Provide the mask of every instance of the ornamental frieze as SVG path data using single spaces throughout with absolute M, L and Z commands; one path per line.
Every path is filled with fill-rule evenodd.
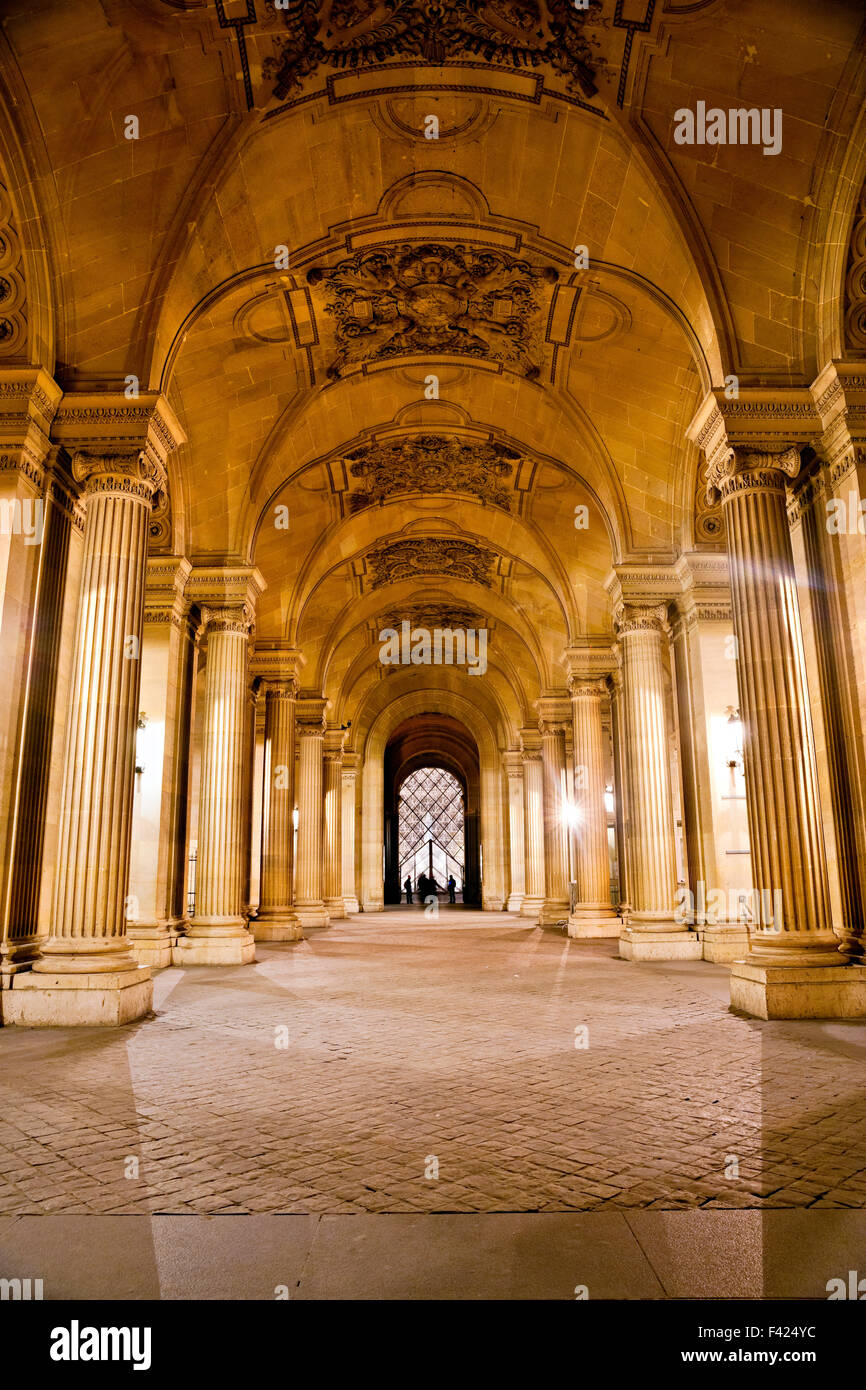
M 367 557 L 372 577 L 373 588 L 425 575 L 475 582 L 488 587 L 492 586 L 494 553 L 482 547 L 462 541 L 438 538 L 421 538 L 392 542 L 371 551 Z
M 264 60 L 263 75 L 275 80 L 274 95 L 281 100 L 323 67 L 337 72 L 376 67 L 389 60 L 408 59 L 439 66 L 456 61 L 476 61 L 531 70 L 544 63 L 564 78 L 568 92 L 595 95 L 596 46 L 585 32 L 589 25 L 598 21 L 602 8 L 600 0 L 590 0 L 586 8 L 576 6 L 573 0 L 383 0 L 289 0 L 281 13 L 286 32 L 277 42 L 278 54 Z
M 465 493 L 510 511 L 510 489 L 504 481 L 509 478 L 521 456 L 499 444 L 464 441 L 441 435 L 419 435 L 393 442 L 373 445 L 354 452 L 346 458 L 350 476 L 359 486 L 348 495 L 349 511 L 356 512 L 404 493 L 439 493 L 453 491 Z
M 459 355 L 499 362 L 531 378 L 539 374 L 541 362 L 542 286 L 554 283 L 559 273 L 552 267 L 539 267 L 500 251 L 430 242 L 425 244 L 384 244 L 345 258 L 332 268 L 313 267 L 306 275 L 310 284 L 324 286 L 325 309 L 334 321 L 338 353 L 327 373 L 336 378 L 355 365 L 409 355 L 435 356 Z

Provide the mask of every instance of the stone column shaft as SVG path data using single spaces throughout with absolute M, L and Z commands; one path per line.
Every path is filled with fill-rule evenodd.
M 568 919 L 570 908 L 568 839 L 569 833 L 568 815 L 569 807 L 567 794 L 565 728 L 563 723 L 542 718 L 539 725 L 542 736 L 543 798 L 545 873 L 545 898 L 540 919 L 542 924 L 551 925 Z
M 262 857 L 260 906 L 252 931 L 256 940 L 299 940 L 304 935 L 293 906 L 294 846 L 294 785 L 295 751 L 294 706 L 297 684 L 290 680 L 264 682 L 265 727 L 262 832 Z
M 254 940 L 247 928 L 244 914 L 247 873 L 245 854 L 249 841 L 244 819 L 247 808 L 248 708 L 248 655 L 252 610 L 247 604 L 204 611 L 207 640 L 196 878 L 196 912 L 186 936 L 178 944 L 178 958 L 185 964 L 244 964 L 254 960 Z
M 510 865 L 510 889 L 506 906 L 508 912 L 521 913 L 526 890 L 523 766 L 520 753 L 505 753 L 504 760 L 507 789 L 507 808 L 509 835 Z
M 523 730 L 521 734 L 523 761 L 525 860 L 525 893 L 520 914 L 538 920 L 543 907 L 545 896 L 544 788 L 541 738 L 536 730 Z
M 295 912 L 304 929 L 329 925 L 329 916 L 324 904 L 322 880 L 323 860 L 323 773 L 324 712 L 326 702 L 320 699 L 305 699 L 296 705 L 296 727 L 299 751 L 298 768 L 298 826 Z
M 755 925 L 746 959 L 732 963 L 731 1006 L 761 1017 L 859 1016 L 866 1012 L 866 968 L 847 967 L 831 919 L 815 750 L 806 678 L 804 652 L 784 483 L 800 471 L 800 451 L 791 448 L 779 451 L 729 450 L 711 465 L 707 480 L 712 493 L 721 497 L 726 518 L 735 630 L 738 646 L 738 684 L 743 725 L 747 801 L 752 857 Z
M 577 902 L 569 920 L 569 936 L 619 936 L 619 924 L 610 902 L 610 872 L 605 791 L 606 787 L 602 703 L 606 689 L 603 681 L 575 681 L 571 685 L 574 761 L 574 820 L 573 835 Z
M 624 754 L 628 812 L 627 824 L 630 910 L 629 923 L 620 938 L 620 955 L 626 959 L 700 958 L 702 944 L 685 922 L 675 920 L 676 900 L 676 866 L 662 642 L 665 630 L 665 610 L 629 605 L 622 609 L 618 621 L 622 668 Z
M 342 893 L 347 915 L 352 915 L 361 911 L 356 889 L 356 849 L 355 836 L 357 780 L 359 758 L 357 754 L 348 753 L 343 756 L 342 781 L 342 832 L 341 836 L 342 864 Z
M 342 894 L 342 829 L 343 815 L 342 760 L 343 730 L 331 728 L 325 735 L 323 754 L 323 890 L 324 904 L 330 918 L 341 918 L 347 914 Z

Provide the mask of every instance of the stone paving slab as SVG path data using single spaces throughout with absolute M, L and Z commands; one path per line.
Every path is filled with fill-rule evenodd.
M 313 933 L 303 943 L 259 943 L 253 967 L 170 969 L 156 977 L 156 1016 L 116 1030 L 0 1030 L 0 1213 L 219 1214 L 499 1213 L 664 1210 L 866 1210 L 866 1026 L 855 1023 L 769 1023 L 737 1017 L 726 1007 L 726 967 L 693 962 L 638 964 L 617 960 L 614 941 L 573 941 L 502 914 L 452 913 L 441 932 L 434 920 L 406 911 L 361 916 Z

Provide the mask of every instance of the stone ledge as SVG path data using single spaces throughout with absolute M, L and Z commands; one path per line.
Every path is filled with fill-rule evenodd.
M 142 966 L 126 971 L 67 975 L 29 972 L 16 978 L 13 988 L 2 994 L 2 1020 L 4 1024 L 59 1027 L 82 1026 L 110 1026 L 129 1022 L 142 1017 L 152 1010 L 153 986 L 150 969 Z
M 731 970 L 731 1009 L 762 1019 L 786 1019 L 857 1018 L 866 1017 L 866 966 L 787 967 L 757 966 L 741 959 L 733 962 Z
M 691 931 L 637 930 L 633 928 L 626 928 L 619 937 L 619 954 L 622 959 L 641 962 L 688 959 L 701 960 L 702 944 L 696 933 Z

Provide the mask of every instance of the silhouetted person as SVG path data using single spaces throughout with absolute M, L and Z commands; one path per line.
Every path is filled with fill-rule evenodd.
M 411 878 L 407 876 L 407 878 L 404 883 L 404 887 L 406 894 L 406 899 L 407 903 L 411 903 L 413 899 L 412 896 L 412 887 Z
M 418 878 L 418 891 L 419 899 L 423 902 L 428 895 L 429 889 L 429 881 L 426 875 L 422 873 Z
M 453 875 L 449 876 L 447 884 L 450 904 L 456 902 L 456 882 Z

